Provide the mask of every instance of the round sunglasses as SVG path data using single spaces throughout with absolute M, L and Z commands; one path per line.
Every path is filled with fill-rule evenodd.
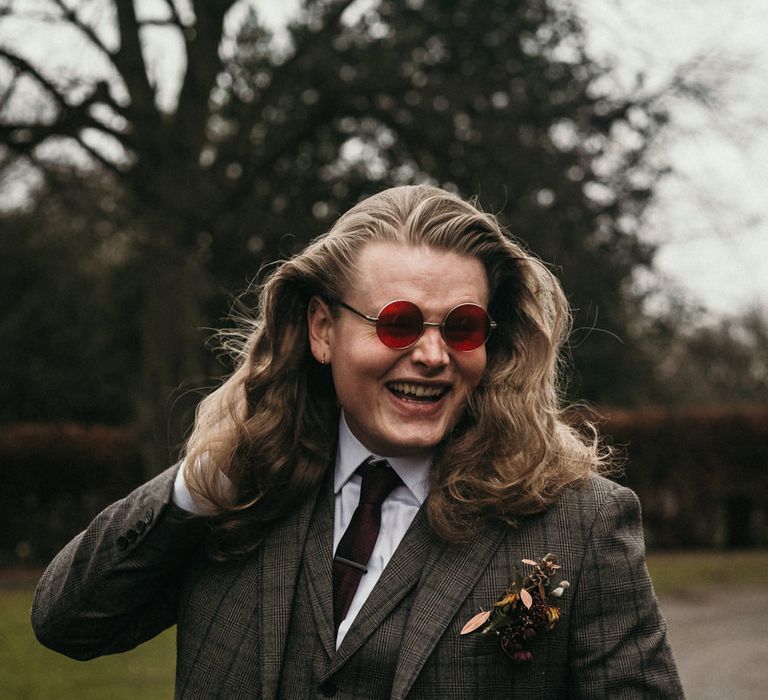
M 395 300 L 385 305 L 376 317 L 367 315 L 339 300 L 337 304 L 371 323 L 375 323 L 377 336 L 384 345 L 393 349 L 405 349 L 416 343 L 428 326 L 440 328 L 441 335 L 448 346 L 456 350 L 467 352 L 477 349 L 487 341 L 492 331 L 497 325 L 480 305 L 469 303 L 461 304 L 454 307 L 445 315 L 442 322 L 426 322 L 420 309 L 415 303 L 404 300 Z

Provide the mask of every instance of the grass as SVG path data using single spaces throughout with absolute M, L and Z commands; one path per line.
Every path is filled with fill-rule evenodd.
M 166 699 L 173 696 L 175 656 L 175 639 L 172 629 L 131 652 L 84 662 L 75 661 L 45 649 L 34 638 L 29 621 L 29 613 L 34 583 L 22 580 L 0 588 L 0 695 L 17 700 L 46 700 L 50 698 L 86 700 L 134 700 L 138 697 L 143 700 Z M 661 595 L 691 594 L 720 586 L 729 588 L 752 587 L 766 588 L 768 568 L 768 550 L 743 552 L 660 552 L 648 554 L 648 563 L 657 593 Z
M 153 640 L 130 652 L 83 662 L 72 660 L 49 650 L 40 645 L 34 637 L 29 620 L 29 612 L 34 586 L 28 585 L 0 589 L 0 696 L 17 700 L 47 700 L 53 698 L 60 700 L 104 700 L 167 699 L 173 697 L 175 666 L 175 636 L 173 630 L 168 630 Z
M 737 551 L 661 552 L 649 553 L 647 561 L 656 592 L 661 595 L 671 594 L 678 595 L 690 594 L 719 587 L 731 589 L 736 588 L 768 588 L 768 550 L 752 550 L 748 551 Z

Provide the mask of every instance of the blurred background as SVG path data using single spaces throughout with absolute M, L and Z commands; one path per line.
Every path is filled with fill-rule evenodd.
M 603 434 L 628 453 L 623 479 L 641 495 L 656 585 L 671 598 L 694 590 L 704 600 L 718 586 L 750 591 L 750 610 L 768 610 L 763 596 L 768 524 L 768 138 L 765 113 L 768 100 L 768 6 L 761 0 L 646 0 L 642 3 L 619 0 L 283 0 L 0 0 L 0 572 L 0 599 L 28 638 L 24 607 L 34 575 L 99 509 L 175 460 L 200 398 L 232 368 L 228 353 L 216 350 L 216 332 L 254 304 L 246 288 L 259 282 L 270 264 L 299 250 L 360 198 L 391 185 L 430 182 L 472 197 L 553 267 L 574 308 L 574 329 L 567 350 L 569 400 L 585 401 L 601 418 Z M 768 677 L 730 665 L 741 686 L 717 686 L 699 652 L 700 668 L 684 667 L 692 697 L 749 697 Z M 0 656 L 38 659 L 31 638 L 14 650 L 6 638 Z M 111 682 L 131 689 L 152 675 L 143 661 L 132 661 L 135 678 Z M 51 697 L 45 691 L 16 686 L 18 697 Z M 78 675 L 71 669 L 61 672 L 62 684 Z

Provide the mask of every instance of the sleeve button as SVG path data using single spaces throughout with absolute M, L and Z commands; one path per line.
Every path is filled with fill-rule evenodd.
M 126 538 L 128 542 L 132 543 L 137 539 L 138 533 L 132 528 L 126 532 Z
M 123 536 L 119 536 L 117 539 L 117 545 L 119 549 L 124 550 L 128 545 L 128 540 Z
M 142 520 L 138 520 L 135 525 L 135 529 L 139 534 L 143 533 L 147 526 L 147 524 Z

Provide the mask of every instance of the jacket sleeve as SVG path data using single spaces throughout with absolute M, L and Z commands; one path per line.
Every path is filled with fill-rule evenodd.
M 187 562 L 198 553 L 206 530 L 205 520 L 191 516 L 171 503 L 175 466 L 140 487 L 125 498 L 108 507 L 61 551 L 47 568 L 36 590 L 32 608 L 32 624 L 38 640 L 47 647 L 76 659 L 87 659 L 128 650 L 151 638 L 175 623 L 177 593 L 181 574 Z
M 575 596 L 570 630 L 569 695 L 575 698 L 684 698 L 683 692 L 666 635 L 666 624 L 659 609 L 647 569 L 639 503 L 633 491 L 606 481 L 607 491 L 592 523 L 581 573 L 572 590 Z

